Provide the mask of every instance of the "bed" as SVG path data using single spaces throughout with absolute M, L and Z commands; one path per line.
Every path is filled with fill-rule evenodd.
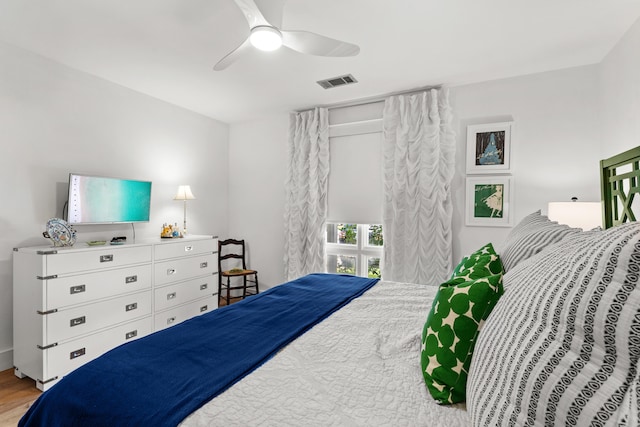
M 448 281 L 437 287 L 324 274 L 309 275 L 120 347 L 72 372 L 40 397 L 20 422 L 20 426 L 143 425 L 219 426 L 290 425 L 319 426 L 385 425 L 404 426 L 533 425 L 639 425 L 640 375 L 637 368 L 640 351 L 640 289 L 636 289 L 640 271 L 640 227 L 633 223 L 617 225 L 605 230 L 583 231 L 554 223 L 537 211 L 525 217 L 487 259 L 489 244 L 461 260 Z M 461 337 L 433 336 L 433 330 L 448 327 L 441 310 L 466 316 L 481 304 L 475 299 L 458 313 L 451 302 L 470 289 L 468 283 L 481 284 L 497 297 L 487 302 L 464 349 L 467 360 L 457 368 L 456 403 L 447 404 L 436 396 L 450 377 L 436 375 L 447 364 L 429 352 L 433 341 L 438 349 L 459 350 Z M 602 162 L 603 203 L 607 224 L 629 221 L 640 155 L 637 148 Z M 498 257 L 501 271 L 477 277 L 478 261 Z

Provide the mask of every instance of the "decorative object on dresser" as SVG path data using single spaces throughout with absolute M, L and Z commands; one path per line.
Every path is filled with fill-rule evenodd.
M 44 237 L 50 239 L 53 243 L 55 247 L 73 246 L 76 241 L 76 232 L 73 227 L 63 220 L 59 218 L 51 218 L 46 225 L 46 231 L 42 233 Z
M 183 226 L 182 235 L 187 235 L 187 200 L 192 200 L 196 199 L 191 190 L 189 185 L 180 185 L 176 194 L 173 200 L 182 200 L 184 203 L 184 207 Z
M 161 241 L 157 239 L 146 242 L 113 246 L 85 246 L 81 248 L 29 247 L 14 249 L 13 264 L 14 357 L 15 375 L 21 378 L 27 376 L 36 380 L 37 387 L 43 391 L 48 389 L 67 373 L 121 344 L 175 324 L 217 307 L 215 284 L 217 239 L 211 236 L 192 236 L 178 241 Z
M 242 299 L 259 293 L 258 276 L 258 271 L 247 269 L 245 253 L 245 240 L 226 239 L 218 242 L 218 269 L 219 273 L 218 292 L 219 304 L 223 297 L 222 294 L 223 289 L 227 291 L 224 299 L 227 306 L 231 301 L 231 290 L 242 290 Z M 224 271 L 222 267 L 223 263 L 231 260 L 236 260 L 237 264 L 232 268 Z M 242 285 L 232 286 L 231 282 L 232 278 L 239 278 L 240 276 L 243 280 Z M 255 288 L 254 292 L 248 293 L 248 288 Z M 229 247 L 234 248 L 224 251 L 225 247 Z M 226 284 L 222 282 L 224 276 L 226 279 Z M 253 280 L 247 279 L 253 275 Z

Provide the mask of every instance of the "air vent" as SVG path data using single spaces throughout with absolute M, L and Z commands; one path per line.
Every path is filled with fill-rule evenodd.
M 316 82 L 325 89 L 326 89 L 349 84 L 357 83 L 357 80 L 350 74 L 341 76 L 327 79 Z

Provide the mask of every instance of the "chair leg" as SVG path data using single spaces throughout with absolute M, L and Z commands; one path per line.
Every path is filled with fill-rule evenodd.
M 256 294 L 260 293 L 259 292 L 258 277 L 258 275 L 256 271 L 254 278 L 255 276 L 255 282 Z
M 227 306 L 230 305 L 230 276 L 227 276 L 227 281 L 226 298 L 226 304 Z
M 247 295 L 247 277 L 245 274 L 243 277 L 243 299 L 245 299 Z

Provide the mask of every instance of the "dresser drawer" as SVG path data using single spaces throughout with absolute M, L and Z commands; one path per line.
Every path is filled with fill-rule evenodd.
M 217 295 L 213 295 L 192 302 L 187 304 L 164 311 L 155 313 L 154 324 L 154 330 L 158 331 L 177 324 L 192 317 L 208 312 L 217 308 Z
M 154 263 L 154 279 L 155 286 L 160 286 L 174 282 L 187 280 L 192 278 L 211 275 L 217 271 L 217 265 L 216 260 L 212 254 L 209 254 L 177 259 Z
M 47 264 L 46 269 L 48 276 L 107 268 L 143 263 L 151 262 L 151 246 L 137 246 L 133 247 L 117 246 L 96 250 L 87 250 L 79 252 L 61 252 L 47 256 L 46 261 Z
M 155 311 L 162 310 L 172 307 L 209 295 L 217 294 L 217 276 L 214 275 L 174 284 L 155 289 L 154 293 Z
M 209 238 L 208 239 L 198 240 L 181 239 L 175 242 L 170 242 L 154 245 L 154 260 L 161 260 L 199 254 L 212 253 L 217 252 L 217 239 Z
M 69 339 L 120 323 L 128 321 L 147 315 L 151 313 L 151 291 L 146 291 L 101 301 L 88 305 L 84 305 L 47 314 L 47 325 L 45 333 L 46 342 L 43 344 L 48 345 Z
M 152 266 L 149 264 L 99 272 L 48 279 L 46 285 L 46 295 L 44 311 L 84 303 L 103 298 L 147 289 L 151 287 Z
M 131 322 L 88 336 L 73 340 L 46 350 L 45 366 L 47 367 L 44 380 L 56 377 L 61 377 L 66 374 L 84 364 L 98 357 L 107 351 L 123 343 L 142 337 L 151 333 L 152 323 L 151 315 L 147 317 Z

